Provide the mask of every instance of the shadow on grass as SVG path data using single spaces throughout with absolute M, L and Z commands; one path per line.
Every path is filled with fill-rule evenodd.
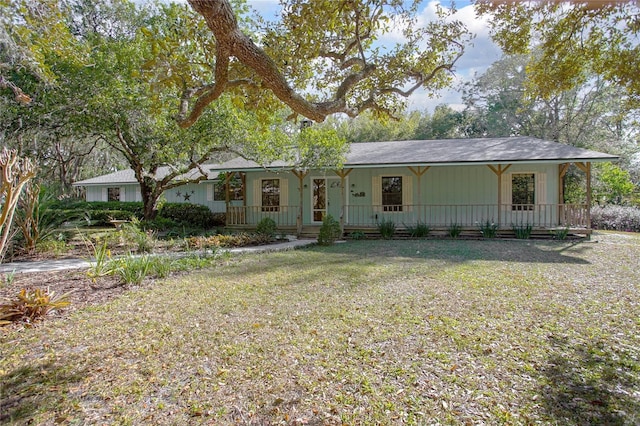
M 65 398 L 73 384 L 81 382 L 85 375 L 72 367 L 73 362 L 66 363 L 62 366 L 50 361 L 20 367 L 7 373 L 0 377 L 0 424 L 5 424 L 13 422 L 20 424 L 31 424 L 33 418 L 37 413 L 50 410 L 56 407 L 58 401 Z
M 574 242 L 570 243 L 564 242 L 522 240 L 518 241 L 486 240 L 366 240 L 362 241 L 351 241 L 326 247 L 315 246 L 303 250 L 308 251 L 330 253 L 342 253 L 346 256 L 380 257 L 401 257 L 405 258 L 439 260 L 454 263 L 459 263 L 478 260 L 482 261 L 571 264 L 590 264 L 582 256 L 590 250 L 588 243 Z
M 640 364 L 638 360 L 638 350 L 633 348 L 618 350 L 601 341 L 597 341 L 573 345 L 561 338 L 551 337 L 552 354 L 549 358 L 548 365 L 544 372 L 548 384 L 542 388 L 543 405 L 548 415 L 558 424 L 586 425 L 591 424 L 614 425 L 623 425 L 640 424 L 640 401 L 638 397 L 640 373 Z

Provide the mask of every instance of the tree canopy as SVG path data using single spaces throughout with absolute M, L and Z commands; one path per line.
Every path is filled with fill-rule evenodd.
M 353 117 L 366 110 L 392 115 L 402 109 L 404 99 L 420 88 L 432 92 L 450 84 L 452 71 L 471 36 L 461 22 L 450 18 L 450 11 L 437 7 L 434 21 L 418 24 L 417 12 L 420 1 L 406 2 L 395 0 L 340 0 L 307 2 L 299 0 L 283 0 L 281 18 L 274 22 L 256 20 L 253 32 L 242 27 L 235 12 L 238 5 L 226 0 L 188 0 L 191 7 L 202 16 L 214 38 L 207 46 L 214 61 L 198 67 L 198 78 L 183 81 L 178 121 L 183 128 L 192 125 L 203 112 L 205 107 L 228 91 L 238 96 L 251 108 L 264 97 L 272 101 L 273 96 L 289 107 L 294 113 L 319 122 L 334 113 L 344 113 Z M 395 31 L 400 31 L 400 40 L 393 45 L 379 43 L 382 37 L 391 35 Z
M 480 13 L 489 14 L 493 38 L 507 55 L 529 53 L 536 49 L 540 54 L 532 55 L 527 66 L 527 93 L 534 97 L 539 96 L 547 98 L 580 86 L 596 75 L 602 79 L 625 89 L 629 108 L 640 108 L 640 79 L 637 74 L 640 67 L 640 7 L 636 1 L 567 2 L 563 1 L 519 2 L 498 2 L 479 0 L 476 7 Z

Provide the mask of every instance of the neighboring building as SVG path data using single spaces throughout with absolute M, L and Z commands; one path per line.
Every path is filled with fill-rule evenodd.
M 73 186 L 85 187 L 86 201 L 106 201 L 141 202 L 142 198 L 139 185 L 131 168 L 76 182 Z M 217 172 L 208 172 L 207 179 L 196 184 L 187 184 L 164 192 L 163 196 L 167 202 L 187 202 L 205 205 L 215 212 L 224 212 L 226 207 L 225 196 L 219 192 L 223 187 L 219 185 Z M 171 169 L 167 166 L 158 167 L 156 175 L 159 180 L 168 174 Z M 196 169 L 188 174 L 178 177 L 182 179 L 187 177 L 196 178 L 201 175 Z M 212 165 L 204 165 L 205 170 Z
M 381 220 L 391 220 L 400 228 L 422 222 L 434 228 L 446 228 L 454 224 L 464 227 L 477 229 L 479 224 L 490 221 L 506 229 L 525 224 L 541 229 L 569 227 L 576 231 L 587 233 L 591 230 L 589 216 L 591 163 L 617 160 L 615 156 L 528 137 L 465 139 L 353 143 L 341 170 L 297 170 L 282 163 L 263 167 L 253 162 L 238 158 L 222 164 L 204 166 L 211 176 L 203 183 L 169 191 L 165 196 L 168 201 L 189 201 L 206 205 L 215 211 L 227 211 L 227 226 L 252 228 L 264 217 L 272 217 L 281 229 L 291 229 L 301 233 L 319 226 L 325 213 L 339 219 L 345 230 L 374 229 Z M 135 182 L 115 181 L 117 173 L 76 183 L 87 187 L 87 201 L 118 197 L 128 201 L 137 199 Z M 588 192 L 584 203 L 573 205 L 563 203 L 563 178 L 572 163 L 585 173 Z M 233 177 L 234 186 L 227 192 L 214 180 L 225 176 Z M 179 199 L 183 194 L 191 194 L 189 200 Z M 111 188 L 124 188 L 120 194 Z

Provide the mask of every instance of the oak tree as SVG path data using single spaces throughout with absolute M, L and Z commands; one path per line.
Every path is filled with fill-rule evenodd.
M 493 38 L 506 54 L 528 54 L 535 49 L 541 54 L 531 56 L 527 68 L 527 93 L 534 97 L 548 98 L 561 92 L 581 86 L 595 75 L 626 90 L 627 108 L 638 108 L 640 104 L 640 79 L 637 74 L 640 67 L 640 7 L 637 1 L 586 1 L 582 2 L 558 1 L 524 2 L 479 0 L 475 6 L 480 13 L 490 15 Z
M 177 120 L 181 127 L 190 127 L 202 115 L 206 107 L 226 93 L 230 93 L 246 107 L 262 109 L 275 105 L 275 99 L 289 107 L 293 116 L 298 114 L 318 122 L 335 113 L 344 113 L 353 118 L 367 109 L 381 114 L 392 115 L 402 110 L 406 98 L 422 87 L 430 94 L 450 84 L 454 68 L 471 36 L 461 22 L 451 18 L 451 11 L 436 5 L 433 21 L 422 23 L 417 15 L 420 1 L 406 2 L 395 0 L 339 0 L 323 1 L 283 0 L 280 19 L 275 21 L 255 20 L 256 27 L 250 31 L 237 16 L 239 5 L 229 0 L 187 0 L 194 11 L 201 15 L 213 37 L 206 45 L 209 56 L 205 62 L 193 62 L 191 77 L 175 87 L 180 91 L 180 105 Z M 175 68 L 184 67 L 184 62 L 165 61 L 163 75 L 172 75 Z M 382 37 L 397 38 L 393 44 L 379 42 Z M 181 35 L 190 28 L 199 28 L 196 22 L 188 28 L 176 28 Z

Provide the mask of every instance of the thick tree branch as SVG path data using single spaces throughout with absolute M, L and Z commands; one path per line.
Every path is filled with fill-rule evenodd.
M 364 49 L 363 42 L 372 36 L 373 23 L 383 11 L 377 9 L 373 17 L 366 17 L 371 23 L 364 22 L 359 9 L 353 10 L 356 29 L 354 37 L 347 42 L 342 52 L 323 50 L 318 56 L 335 60 L 341 71 L 354 67 L 357 71 L 347 75 L 337 87 L 332 99 L 321 102 L 311 102 L 303 97 L 292 87 L 271 57 L 240 30 L 229 0 L 187 0 L 193 9 L 202 16 L 216 39 L 216 82 L 209 90 L 198 94 L 192 91 L 184 91 L 179 122 L 181 127 L 187 127 L 193 124 L 203 112 L 206 105 L 218 98 L 228 87 L 228 67 L 232 56 L 245 66 L 250 69 L 261 79 L 259 87 L 268 89 L 280 100 L 291 108 L 294 112 L 317 122 L 323 122 L 327 116 L 336 113 L 345 113 L 350 116 L 356 116 L 365 109 L 378 108 L 378 100 L 375 95 L 392 93 L 403 96 L 410 94 L 445 69 L 451 70 L 459 55 L 450 63 L 436 67 L 428 74 L 422 73 L 419 78 L 414 78 L 415 84 L 408 90 L 393 88 L 375 90 L 372 97 L 356 106 L 349 106 L 346 100 L 352 90 L 361 82 L 372 76 L 376 71 L 376 64 L 368 62 Z M 194 95 L 198 97 L 187 117 L 189 102 Z M 460 49 L 462 44 L 455 43 Z

